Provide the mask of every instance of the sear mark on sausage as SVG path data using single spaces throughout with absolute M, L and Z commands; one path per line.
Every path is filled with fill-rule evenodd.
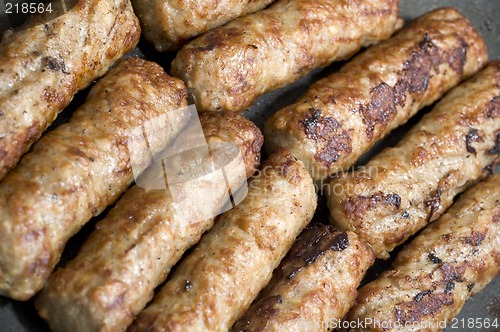
M 323 163 L 330 167 L 330 165 L 338 160 L 343 153 L 348 154 L 352 152 L 352 141 L 348 132 L 342 129 L 342 124 L 332 117 L 321 117 L 321 110 L 311 107 L 309 115 L 299 123 L 304 127 L 304 132 L 309 139 L 328 141 L 326 147 L 315 158 L 318 162 Z
M 331 225 L 312 224 L 303 231 L 281 264 L 279 272 L 282 276 L 291 279 L 303 268 L 312 264 L 329 250 L 342 251 L 349 247 L 349 242 L 347 233 L 343 232 L 339 232 Z
M 434 253 L 430 252 L 428 255 L 429 260 L 435 264 L 439 264 L 442 263 L 442 260 L 435 255 Z
M 422 317 L 432 316 L 436 313 L 442 311 L 444 306 L 449 306 L 454 304 L 453 295 L 440 293 L 441 294 L 429 294 L 423 298 L 414 298 L 414 300 L 410 302 L 405 302 L 395 307 L 395 314 L 398 322 L 404 324 L 416 322 L 420 321 Z
M 363 120 L 366 126 L 366 133 L 369 139 L 373 139 L 375 130 L 377 125 L 384 129 L 389 121 L 396 115 L 397 111 L 396 106 L 404 107 L 408 93 L 419 94 L 427 90 L 432 69 L 439 70 L 439 65 L 445 62 L 450 63 L 453 70 L 459 73 L 461 78 L 463 75 L 463 67 L 466 61 L 467 45 L 462 39 L 460 42 L 460 46 L 447 52 L 442 52 L 437 46 L 433 44 L 431 37 L 426 33 L 423 39 L 412 53 L 412 57 L 404 63 L 402 71 L 399 74 L 400 78 L 392 88 L 384 82 L 380 84 L 371 91 L 372 98 L 367 107 L 362 106 L 360 110 L 363 116 Z
M 496 132 L 496 137 L 495 146 L 487 152 L 490 154 L 500 154 L 500 130 Z
M 441 204 L 441 190 L 439 187 L 431 197 L 430 199 L 425 202 L 426 207 L 430 208 L 428 219 L 429 220 L 431 220 L 432 216 L 436 213 L 439 208 Z
M 350 197 L 342 201 L 342 206 L 345 213 L 352 218 L 362 218 L 367 210 L 371 210 L 377 207 L 378 205 L 393 206 L 397 209 L 401 206 L 401 197 L 397 194 L 386 194 L 379 192 L 375 194 L 370 196 L 364 196 Z
M 266 328 L 266 323 L 274 318 L 278 314 L 279 310 L 277 307 L 283 302 L 281 295 L 275 295 L 263 299 L 259 301 L 256 305 L 255 314 L 251 317 L 258 317 L 257 322 L 248 319 L 240 321 L 241 325 L 237 330 L 232 330 L 233 332 L 262 331 Z M 253 327 L 250 329 L 251 325 Z
M 484 141 L 481 134 L 477 129 L 471 128 L 468 133 L 467 133 L 465 138 L 466 148 L 468 152 L 473 154 L 476 155 L 476 150 L 471 144 L 474 142 L 482 142 Z

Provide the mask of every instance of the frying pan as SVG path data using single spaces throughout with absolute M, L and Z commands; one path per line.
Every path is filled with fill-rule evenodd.
M 498 17 L 500 10 L 500 1 L 496 0 L 400 0 L 401 16 L 408 22 L 426 12 L 439 7 L 448 6 L 455 7 L 470 19 L 485 39 L 489 49 L 489 59 L 500 59 L 500 21 Z M 265 121 L 269 116 L 282 107 L 293 102 L 300 95 L 304 92 L 309 85 L 339 68 L 341 64 L 334 65 L 314 71 L 305 77 L 286 87 L 261 96 L 244 115 L 253 121 L 262 129 Z M 446 331 L 500 331 L 500 328 L 481 329 L 475 324 L 468 326 L 467 322 L 472 319 L 496 321 L 500 326 L 500 275 L 491 283 L 480 293 L 471 298 L 465 305 L 457 317 L 455 328 L 449 326 Z M 19 302 L 0 296 L 0 332 L 45 332 L 49 331 L 47 324 L 38 316 L 34 308 L 33 301 Z M 363 164 L 383 148 L 394 145 L 411 126 L 415 124 L 430 107 L 420 112 L 405 125 L 397 129 L 361 158 L 359 164 Z M 158 62 L 167 70 L 175 54 L 158 54 L 145 40 L 141 40 L 138 47 L 126 56 L 139 56 Z M 81 244 L 92 230 L 98 218 L 94 218 L 68 244 L 61 260 L 62 264 L 73 257 Z M 83 103 L 89 89 L 86 89 L 75 96 L 74 100 L 61 114 L 49 130 L 68 120 L 73 110 Z M 391 264 L 391 260 L 376 262 L 373 268 L 369 270 L 364 282 L 372 280 Z M 325 222 L 328 214 L 324 202 L 321 198 L 318 210 L 315 216 L 315 221 Z M 394 259 L 397 250 L 390 256 Z M 0 0 L 0 10 L 4 3 Z M 495 170 L 500 173 L 500 166 Z M 106 211 L 100 215 L 106 215 Z

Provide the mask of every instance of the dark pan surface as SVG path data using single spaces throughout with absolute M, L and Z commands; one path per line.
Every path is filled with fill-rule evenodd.
M 489 50 L 490 59 L 500 59 L 500 22 L 497 17 L 500 12 L 500 0 L 400 0 L 402 16 L 407 22 L 432 9 L 445 6 L 454 6 L 470 19 L 486 40 Z M 477 323 L 489 319 L 491 323 L 494 319 L 500 325 L 500 275 L 491 283 L 480 293 L 470 299 L 457 317 L 455 328 L 450 327 L 445 331 L 500 331 L 500 328 L 481 329 Z M 244 115 L 256 123 L 262 128 L 264 122 L 267 117 L 282 107 L 294 101 L 314 81 L 336 70 L 340 64 L 336 64 L 326 68 L 318 70 L 289 86 L 262 96 Z M 40 332 L 49 331 L 48 327 L 37 314 L 32 301 L 24 302 L 16 302 L 4 297 L 0 297 L 0 332 Z M 158 54 L 143 39 L 138 47 L 131 55 L 140 56 L 158 62 L 167 70 L 174 54 Z M 362 158 L 360 163 L 364 163 L 383 147 L 395 144 L 404 133 L 420 118 L 425 111 L 419 114 L 407 124 L 396 130 Z M 81 243 L 92 230 L 96 220 L 93 220 L 77 235 L 70 241 L 63 256 L 63 262 L 73 257 Z M 51 128 L 66 121 L 70 116 L 72 111 L 82 103 L 89 89 L 77 95 L 72 103 L 59 117 Z M 369 271 L 366 282 L 376 277 L 382 271 L 389 266 L 390 262 L 379 262 Z M 326 213 L 326 207 L 321 203 L 315 219 L 323 220 Z M 474 318 L 478 321 L 468 325 Z

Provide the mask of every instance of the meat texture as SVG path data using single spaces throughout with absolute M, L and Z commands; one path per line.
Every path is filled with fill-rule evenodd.
M 386 271 L 381 277 L 361 288 L 355 305 L 348 315 L 348 320 L 364 322 L 369 317 L 373 323 L 369 325 L 360 326 L 352 331 L 441 331 L 450 324 L 451 319 L 458 313 L 469 298 L 477 293 L 500 273 L 500 175 L 495 175 L 486 181 L 478 184 L 468 191 L 437 221 L 428 227 L 406 247 L 398 255 L 390 270 Z
M 54 120 L 59 112 L 68 105 L 77 91 L 86 87 L 95 79 L 106 73 L 110 66 L 136 45 L 140 36 L 140 27 L 129 0 L 99 0 L 85 1 L 81 0 L 68 13 L 47 22 L 19 32 L 7 32 L 3 37 L 0 47 L 0 181 L 7 172 L 17 164 L 20 158 Z
M 291 246 L 302 229 L 306 226 L 313 216 L 317 200 L 313 182 L 301 162 L 296 160 L 286 149 L 277 149 L 250 181 L 248 195 L 244 201 L 233 209 L 221 215 L 213 229 L 203 237 L 192 253 L 185 258 L 176 269 L 171 278 L 157 294 L 151 304 L 140 314 L 130 331 L 227 331 L 249 306 L 262 288 L 270 281 L 272 273 Z
M 495 61 L 473 78 L 454 89 L 441 100 L 395 147 L 385 149 L 360 170 L 340 177 L 331 181 L 327 201 L 333 223 L 342 229 L 354 231 L 372 246 L 377 257 L 387 258 L 391 250 L 431 222 L 437 219 L 453 202 L 454 197 L 466 189 L 482 176 L 489 174 L 500 159 L 500 61 Z
M 256 98 L 264 93 L 281 87 L 296 80 L 315 68 L 328 65 L 334 61 L 349 58 L 362 47 L 368 46 L 388 37 L 402 24 L 398 17 L 399 9 L 397 0 L 372 0 L 362 1 L 340 0 L 279 0 L 268 8 L 259 12 L 239 18 L 221 27 L 213 29 L 186 45 L 181 49 L 172 63 L 171 72 L 185 82 L 199 111 L 217 111 L 221 110 L 244 111 L 251 105 Z
M 188 248 L 198 242 L 203 232 L 213 225 L 214 217 L 203 221 L 197 219 L 198 212 L 185 210 L 179 212 L 169 190 L 149 190 L 135 185 L 124 194 L 106 217 L 97 224 L 96 229 L 83 246 L 75 259 L 52 275 L 36 302 L 39 314 L 47 320 L 53 331 L 123 331 L 153 296 L 154 288 L 165 280 L 171 268 Z M 220 112 L 200 115 L 200 121 L 208 142 L 216 147 L 212 154 L 217 154 L 217 147 L 222 142 L 234 144 L 240 151 L 248 177 L 254 173 L 260 160 L 260 150 L 263 139 L 259 129 L 252 123 L 236 113 Z M 182 183 L 182 191 L 191 201 L 190 207 L 202 206 L 212 214 L 217 214 L 227 198 L 228 187 L 224 186 L 222 174 L 214 172 L 203 178 L 203 182 L 191 181 Z M 237 183 L 233 188 L 246 183 L 245 170 L 241 179 L 236 168 L 230 162 L 224 169 L 228 183 Z M 181 156 L 189 158 L 190 154 Z
M 34 147 L 33 151 L 26 155 L 16 169 L 10 172 L 0 185 L 0 277 L 0 294 L 23 300 L 28 299 L 41 288 L 58 260 L 67 240 L 79 230 L 91 217 L 99 214 L 125 191 L 134 179 L 130 158 L 144 161 L 136 163 L 134 172 L 138 173 L 147 166 L 149 155 L 160 151 L 182 128 L 187 119 L 180 116 L 168 119 L 168 112 L 187 106 L 187 92 L 183 82 L 167 75 L 159 65 L 140 59 L 129 59 L 120 63 L 91 89 L 85 104 L 76 111 L 69 123 L 60 126 L 43 137 Z M 137 132 L 142 136 L 141 126 L 154 119 L 156 125 L 154 133 L 148 137 L 149 149 L 140 149 L 134 146 Z
M 374 256 L 369 246 L 364 242 L 360 241 L 354 232 L 340 232 L 330 225 L 312 224 L 300 235 L 285 258 L 274 272 L 271 282 L 261 293 L 259 297 L 245 314 L 232 328 L 233 332 L 293 331 L 302 332 L 328 331 L 343 318 L 353 304 L 357 294 L 356 290 L 367 270 L 374 263 Z
M 393 129 L 404 123 L 422 107 L 432 104 L 463 79 L 475 73 L 485 65 L 487 58 L 487 51 L 484 41 L 468 20 L 455 9 L 443 8 L 424 15 L 392 38 L 372 47 L 343 66 L 341 70 L 313 84 L 297 102 L 278 111 L 265 123 L 266 150 L 270 151 L 280 145 L 289 149 L 299 160 L 303 161 L 315 180 L 325 180 L 331 175 L 353 166 L 359 157 Z
M 177 49 L 190 39 L 203 33 L 210 29 L 220 26 L 240 16 L 257 11 L 265 7 L 275 0 L 207 0 L 203 1 L 193 0 L 132 0 L 133 5 L 142 25 L 145 37 L 154 45 L 157 51 L 163 52 Z

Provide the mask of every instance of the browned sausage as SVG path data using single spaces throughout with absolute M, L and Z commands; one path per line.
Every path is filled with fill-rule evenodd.
M 91 217 L 99 214 L 126 190 L 134 178 L 131 167 L 130 143 L 134 140 L 134 130 L 153 118 L 156 124 L 155 134 L 149 136 L 149 146 L 151 154 L 157 152 L 180 131 L 187 120 L 183 116 L 173 117 L 167 121 L 168 113 L 178 108 L 187 106 L 187 92 L 183 82 L 167 75 L 159 65 L 140 59 L 129 59 L 120 63 L 92 88 L 85 104 L 76 111 L 69 123 L 60 126 L 43 137 L 22 160 L 18 167 L 10 172 L 0 185 L 0 280 L 0 294 L 23 300 L 28 299 L 42 287 L 59 258 L 67 240 L 79 230 Z M 134 158 L 147 161 L 148 152 L 137 149 Z M 147 166 L 144 161 L 144 165 L 138 162 L 135 169 Z
M 265 124 L 265 147 L 268 152 L 279 146 L 286 147 L 305 164 L 315 180 L 325 180 L 328 176 L 353 166 L 359 157 L 393 129 L 404 123 L 420 109 L 440 98 L 463 78 L 472 75 L 486 64 L 487 51 L 484 41 L 468 20 L 455 9 L 445 8 L 425 14 L 392 38 L 372 47 L 349 62 L 338 72 L 317 82 L 295 103 L 277 112 Z
M 68 105 L 77 91 L 86 87 L 95 79 L 107 72 L 109 67 L 137 44 L 140 34 L 139 22 L 134 14 L 129 0 L 99 0 L 85 1 L 81 0 L 67 13 L 46 23 L 18 32 L 5 34 L 0 45 L 0 181 L 7 172 L 16 165 L 20 158 L 54 120 L 59 112 Z
M 303 165 L 284 149 L 279 149 L 264 163 L 260 171 L 250 180 L 248 196 L 241 204 L 221 216 L 212 230 L 203 237 L 191 254 L 184 259 L 176 269 L 171 278 L 158 293 L 151 304 L 139 315 L 131 330 L 136 331 L 227 331 L 249 306 L 258 293 L 271 279 L 272 273 L 291 246 L 300 232 L 312 218 L 316 205 L 316 197 L 313 182 Z
M 393 148 L 388 148 L 371 160 L 363 170 L 347 174 L 330 182 L 328 200 L 332 222 L 340 228 L 354 231 L 372 246 L 376 256 L 380 258 L 387 258 L 390 251 L 431 222 L 437 219 L 453 202 L 454 197 L 466 189 L 485 174 L 489 174 L 494 164 L 500 160 L 500 61 L 494 61 L 475 77 L 452 90 Z
M 231 331 L 236 332 L 292 331 L 303 332 L 327 331 L 341 320 L 353 304 L 357 294 L 356 290 L 367 270 L 374 263 L 374 256 L 369 246 L 364 242 L 359 240 L 356 234 L 352 232 L 340 232 L 330 225 L 313 224 L 304 230 L 274 273 L 271 281 L 246 313 L 233 327 Z
M 199 111 L 217 111 L 221 110 L 242 111 L 246 110 L 256 98 L 264 93 L 281 87 L 296 80 L 315 68 L 328 65 L 334 61 L 348 58 L 354 54 L 362 47 L 366 47 L 390 36 L 401 23 L 398 19 L 399 8 L 397 0 L 369 0 L 361 1 L 339 0 L 279 0 L 268 8 L 259 12 L 239 18 L 221 27 L 215 28 L 184 46 L 173 61 L 171 69 L 173 75 L 185 80 Z
M 428 227 L 406 247 L 398 255 L 390 270 L 386 271 L 381 277 L 361 288 L 355 305 L 348 314 L 348 320 L 364 322 L 364 326 L 359 326 L 352 331 L 442 331 L 470 297 L 477 293 L 500 273 L 500 175 L 497 174 L 485 181 L 478 184 L 468 191 L 437 221 Z
M 215 219 L 197 220 L 198 211 L 178 211 L 169 190 L 148 190 L 135 185 L 129 189 L 105 218 L 97 224 L 96 229 L 84 244 L 76 258 L 51 276 L 36 302 L 39 314 L 47 320 L 53 331 L 120 331 L 125 329 L 153 296 L 154 288 L 164 281 L 172 267 L 187 249 L 199 241 L 202 234 L 213 225 Z M 234 113 L 222 112 L 212 112 L 201 114 L 200 119 L 207 141 L 214 147 L 221 142 L 234 144 L 239 148 L 248 177 L 254 173 L 260 159 L 260 149 L 263 139 L 259 130 L 253 123 Z M 192 204 L 204 200 L 204 207 L 214 215 L 220 210 L 226 199 L 228 190 L 220 173 L 213 172 L 201 182 L 191 181 L 183 184 L 183 192 L 191 201 L 190 207 L 194 210 L 201 204 Z M 246 181 L 244 169 L 242 178 L 233 165 L 229 164 L 224 168 L 227 181 L 237 187 Z M 211 152 L 216 155 L 217 150 Z
M 202 1 L 196 0 L 132 0 L 134 7 L 143 28 L 144 35 L 155 47 L 158 52 L 174 50 L 190 39 L 208 30 L 224 24 L 240 16 L 257 11 L 265 7 L 275 0 L 206 0 Z

